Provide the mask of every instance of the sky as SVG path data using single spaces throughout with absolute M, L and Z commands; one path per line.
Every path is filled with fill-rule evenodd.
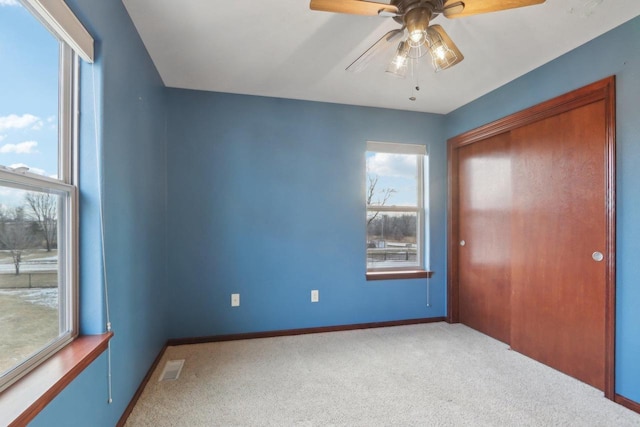
M 387 188 L 395 190 L 394 192 L 385 204 L 387 206 L 416 206 L 417 202 L 417 195 L 416 180 L 417 172 L 416 155 L 410 155 L 394 154 L 375 152 L 367 152 L 366 160 L 368 177 L 378 177 L 378 181 L 376 185 L 376 194 L 372 200 L 372 204 L 382 197 L 381 191 Z
M 32 172 L 50 176 L 57 176 L 58 112 L 58 66 L 59 42 L 35 18 L 15 0 L 0 0 L 0 165 L 11 167 L 19 165 L 27 165 Z
M 46 28 L 15 0 L 0 0 L 0 165 L 13 168 L 26 165 L 30 172 L 56 178 L 58 171 L 58 84 L 59 42 L 50 34 Z M 23 204 L 25 191 L 0 186 L 0 207 L 16 207 Z

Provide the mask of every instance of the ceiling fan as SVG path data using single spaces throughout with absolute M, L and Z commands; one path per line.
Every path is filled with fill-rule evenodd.
M 391 0 L 389 4 L 363 0 L 311 0 L 310 9 L 314 10 L 349 14 L 391 17 L 403 27 L 388 32 L 351 64 L 346 70 L 356 72 L 365 68 L 371 58 L 392 44 L 399 41 L 396 53 L 386 71 L 404 78 L 410 59 L 417 59 L 429 53 L 435 70 L 440 71 L 457 64 L 465 58 L 445 31 L 440 25 L 429 25 L 431 20 L 441 14 L 448 18 L 456 18 L 545 3 L 545 0 Z M 407 34 L 405 39 L 405 29 Z

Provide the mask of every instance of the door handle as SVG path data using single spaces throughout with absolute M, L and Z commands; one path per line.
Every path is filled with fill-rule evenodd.
M 604 258 L 604 256 L 601 252 L 597 251 L 592 254 L 592 259 L 597 262 L 601 262 Z
M 466 245 L 466 241 L 465 240 L 461 240 L 459 244 L 461 245 L 459 246 L 464 246 Z

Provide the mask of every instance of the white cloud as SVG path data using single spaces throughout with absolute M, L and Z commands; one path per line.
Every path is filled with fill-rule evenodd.
M 28 172 L 40 175 L 46 176 L 46 171 L 42 169 L 29 167 L 29 166 L 23 163 L 18 163 L 14 164 L 7 166 L 12 169 L 21 168 L 28 168 Z
M 416 174 L 416 163 L 415 156 L 411 155 L 394 154 L 386 153 L 376 153 L 367 159 L 367 173 L 375 175 L 393 177 L 400 177 L 415 178 Z
M 17 0 L 0 0 L 0 6 L 18 6 L 20 5 Z
M 6 116 L 0 116 L 0 131 L 11 129 L 21 129 L 29 127 L 36 129 L 42 128 L 42 122 L 39 117 L 29 114 L 24 114 L 20 116 L 13 114 Z
M 0 153 L 6 153 L 27 154 L 31 154 L 38 153 L 37 147 L 39 142 L 33 141 L 26 141 L 16 144 L 6 144 L 0 147 Z

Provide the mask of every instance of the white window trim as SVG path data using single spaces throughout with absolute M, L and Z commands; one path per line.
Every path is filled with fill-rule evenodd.
M 94 41 L 92 37 L 63 0 L 18 0 L 55 35 L 71 47 L 81 58 L 90 63 L 94 62 Z
M 427 251 L 426 246 L 428 240 L 426 224 L 427 209 L 424 202 L 429 199 L 425 191 L 425 181 L 427 168 L 426 164 L 427 158 L 427 150 L 425 145 L 415 144 L 395 143 L 372 141 L 367 141 L 366 148 L 366 152 L 377 152 L 395 154 L 415 155 L 420 157 L 417 163 L 417 206 L 399 206 L 395 205 L 385 206 L 366 205 L 366 209 L 367 213 L 371 211 L 403 213 L 401 212 L 414 212 L 417 214 L 416 235 L 416 264 L 407 266 L 381 267 L 370 267 L 365 259 L 366 272 L 384 272 L 425 270 L 425 260 Z
M 413 154 L 417 155 L 426 156 L 427 154 L 426 145 L 399 143 L 395 143 L 372 141 L 367 141 L 367 151 L 371 151 L 395 154 L 407 154 L 411 155 Z

